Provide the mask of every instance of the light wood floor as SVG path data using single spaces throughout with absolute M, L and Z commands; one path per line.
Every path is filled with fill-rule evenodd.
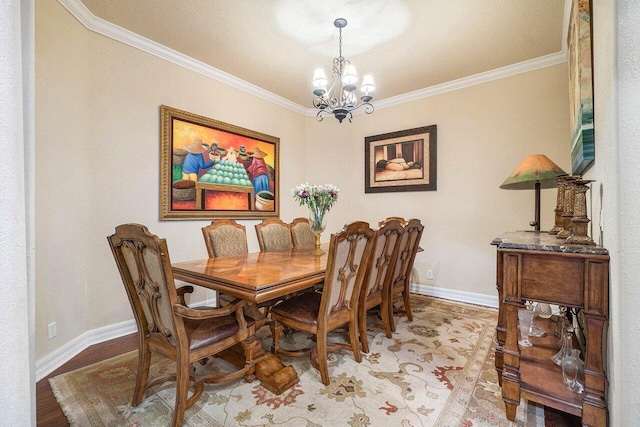
M 37 425 L 44 427 L 68 427 L 69 423 L 56 400 L 48 381 L 48 377 L 53 377 L 130 351 L 136 349 L 138 345 L 137 332 L 89 347 L 53 372 L 47 377 L 39 381 L 36 386 Z M 545 427 L 576 427 L 581 426 L 580 419 L 545 407 Z

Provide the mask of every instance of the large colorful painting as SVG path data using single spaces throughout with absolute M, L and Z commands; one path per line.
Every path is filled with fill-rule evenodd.
M 417 191 L 435 191 L 437 187 L 437 163 L 436 159 L 437 147 L 437 125 L 423 127 L 367 137 L 365 139 L 365 193 Z
M 161 220 L 187 219 L 236 218 L 256 219 L 279 216 L 279 138 L 267 135 L 166 106 L 161 106 L 161 192 Z
M 592 68 L 591 14 L 590 0 L 573 0 L 568 36 L 569 71 L 570 85 L 571 153 L 572 171 L 573 175 L 581 175 L 593 164 L 595 157 L 594 124 L 594 110 Z

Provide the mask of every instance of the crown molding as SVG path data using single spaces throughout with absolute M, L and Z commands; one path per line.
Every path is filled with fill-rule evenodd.
M 300 114 L 305 114 L 307 108 L 295 103 L 252 84 L 167 47 L 95 16 L 80 0 L 57 0 L 66 9 L 84 26 L 89 30 L 105 36 L 179 65 L 233 87 Z
M 551 66 L 562 63 L 567 61 L 566 53 L 558 52 L 551 54 L 481 73 L 440 84 L 378 101 L 374 105 L 376 109 L 385 108 L 413 101 L 472 86 L 492 81 L 542 68 Z
M 317 109 L 304 107 L 252 84 L 167 47 L 93 15 L 80 0 L 57 0 L 66 9 L 83 25 L 89 30 L 105 36 L 161 58 L 258 97 L 282 107 L 306 116 L 313 116 L 317 115 Z M 566 44 L 563 39 L 561 43 L 561 51 L 541 57 L 470 76 L 422 89 L 377 101 L 374 105 L 376 109 L 386 108 L 456 90 L 479 84 L 554 65 L 567 61 L 566 52 Z M 563 32 L 566 36 L 566 31 L 564 27 L 568 27 L 571 0 L 565 0 L 565 11 Z M 355 111 L 354 115 L 362 114 L 364 111 Z

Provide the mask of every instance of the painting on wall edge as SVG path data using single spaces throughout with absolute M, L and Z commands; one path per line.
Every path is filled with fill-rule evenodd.
M 569 69 L 571 136 L 571 158 L 572 174 L 581 175 L 591 167 L 595 160 L 594 113 L 593 85 L 592 68 L 593 61 L 592 54 L 592 47 L 591 4 L 590 0 L 573 0 L 567 40 Z

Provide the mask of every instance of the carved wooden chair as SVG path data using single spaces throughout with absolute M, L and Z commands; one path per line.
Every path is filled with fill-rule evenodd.
M 389 281 L 395 265 L 401 239 L 404 229 L 400 221 L 396 220 L 389 220 L 380 228 L 376 231 L 371 263 L 368 269 L 359 300 L 358 317 L 359 333 L 363 351 L 368 354 L 369 349 L 366 331 L 367 327 L 366 322 L 368 310 L 380 306 L 380 315 L 383 323 L 385 334 L 390 339 L 392 335 L 390 313 L 383 305 L 383 294 Z
M 356 362 L 361 362 L 361 355 L 358 341 L 357 322 L 358 299 L 371 257 L 374 241 L 374 232 L 366 222 L 357 221 L 346 225 L 340 232 L 331 235 L 329 246 L 326 274 L 322 293 L 308 292 L 293 297 L 271 308 L 272 324 L 270 325 L 273 338 L 272 353 L 295 357 L 309 355 L 313 366 L 319 370 L 323 384 L 328 385 L 329 381 L 327 362 L 327 352 L 340 349 L 352 350 Z M 285 326 L 316 335 L 317 347 L 297 350 L 287 350 L 279 346 L 279 336 Z M 350 344 L 328 342 L 328 333 L 344 325 L 348 325 Z
M 245 226 L 237 223 L 234 219 L 217 219 L 212 221 L 210 225 L 202 228 L 203 235 L 207 249 L 209 258 L 213 258 L 238 255 L 248 253 L 247 239 Z M 215 291 L 216 299 L 218 306 L 226 305 L 235 298 L 230 295 Z
M 394 333 L 396 329 L 393 317 L 393 299 L 396 294 L 401 294 L 403 298 L 404 310 L 409 321 L 413 320 L 410 302 L 410 295 L 409 291 L 411 274 L 415 258 L 423 231 L 423 227 L 419 219 L 409 219 L 404 227 L 404 232 L 400 240 L 399 246 L 394 269 L 387 286 L 388 291 L 385 291 L 383 295 L 385 299 L 383 304 L 388 311 L 390 319 L 391 329 Z
M 218 219 L 212 221 L 210 225 L 202 228 L 203 234 L 209 257 L 212 258 L 244 254 L 248 253 L 247 239 L 245 226 L 238 224 L 235 220 L 229 219 Z
M 306 246 L 313 246 L 315 243 L 315 236 L 310 227 L 308 219 L 300 217 L 295 219 L 289 224 L 294 248 L 295 247 Z
M 253 380 L 254 364 L 251 356 L 255 344 L 253 320 L 244 317 L 244 301 L 238 300 L 222 308 L 202 307 L 198 309 L 189 308 L 185 302 L 184 295 L 193 291 L 193 287 L 187 285 L 176 290 L 166 241 L 150 233 L 145 226 L 138 224 L 126 224 L 116 227 L 115 234 L 107 238 L 124 284 L 136 321 L 139 340 L 138 349 L 138 367 L 132 405 L 137 406 L 142 402 L 146 389 L 168 380 L 176 380 L 176 398 L 172 426 L 182 426 L 185 411 L 199 399 L 203 391 L 203 383 L 218 383 L 236 380 L 244 376 Z M 229 348 L 241 342 L 248 359 L 244 367 L 230 374 L 219 375 L 214 372 L 206 375 L 192 374 L 191 364 Z M 152 351 L 176 361 L 176 373 L 148 381 Z M 188 397 L 189 380 L 193 381 L 194 389 L 192 396 Z
M 407 224 L 407 221 L 402 217 L 394 216 L 390 216 L 392 217 L 388 217 L 384 220 L 379 221 L 378 226 L 379 227 L 385 226 L 384 225 L 385 223 L 389 221 L 396 220 L 400 222 L 403 227 Z
M 278 218 L 267 218 L 260 223 L 255 225 L 259 246 L 261 252 L 268 252 L 293 248 L 293 243 L 290 230 L 288 225 Z

